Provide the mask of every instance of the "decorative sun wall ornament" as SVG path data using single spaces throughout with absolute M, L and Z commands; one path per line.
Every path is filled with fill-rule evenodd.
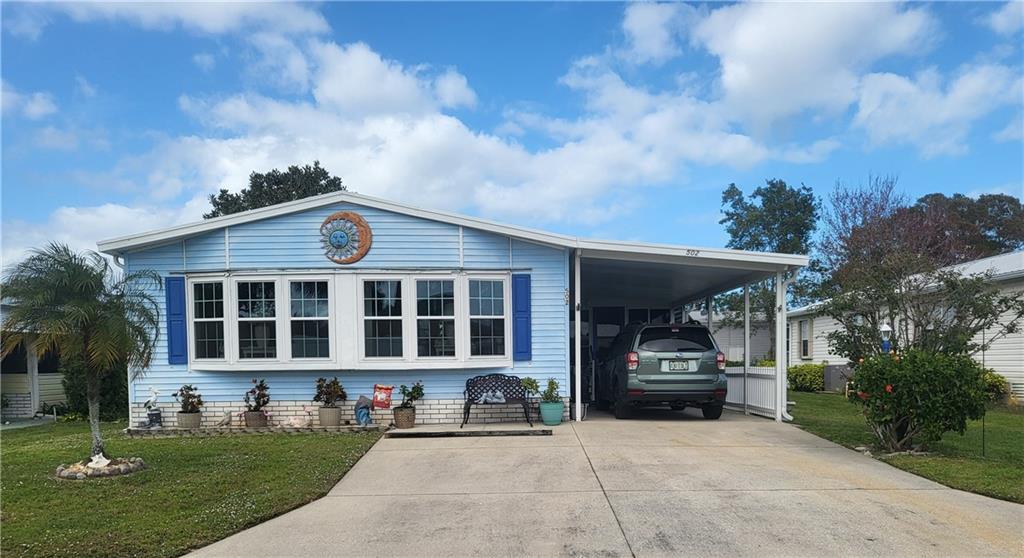
M 330 215 L 324 221 L 320 228 L 321 236 L 321 243 L 324 248 L 326 257 L 338 264 L 349 264 L 361 260 L 370 249 L 372 238 L 371 230 L 365 219 L 355 212 L 341 211 Z

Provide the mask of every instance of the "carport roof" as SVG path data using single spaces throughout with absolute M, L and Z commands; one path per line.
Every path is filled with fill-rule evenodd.
M 422 208 L 350 192 L 335 192 L 193 223 L 100 241 L 97 246 L 101 252 L 116 255 L 179 240 L 231 226 L 298 212 L 339 203 L 349 203 L 490 232 L 528 241 L 554 246 L 578 249 L 585 259 L 618 260 L 635 264 L 636 272 L 650 272 L 661 266 L 699 268 L 704 275 L 716 269 L 720 278 L 729 284 L 742 277 L 763 276 L 807 265 L 808 257 L 801 255 L 767 253 L 676 245 L 588 239 L 500 223 L 465 215 Z

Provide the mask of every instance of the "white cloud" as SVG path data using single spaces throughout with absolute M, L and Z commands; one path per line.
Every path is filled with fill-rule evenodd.
M 192 61 L 197 67 L 204 72 L 209 72 L 213 70 L 216 65 L 216 59 L 212 54 L 204 52 L 193 54 Z
M 695 9 L 685 4 L 677 3 L 638 3 L 627 4 L 622 24 L 622 28 L 626 36 L 628 48 L 620 54 L 627 59 L 636 63 L 661 63 L 680 54 L 681 50 L 678 40 L 678 35 L 684 23 L 695 15 Z
M 1012 0 L 1005 3 L 998 9 L 991 12 L 981 19 L 980 22 L 987 26 L 995 32 L 1001 35 L 1008 36 L 1014 34 L 1024 28 L 1024 4 L 1018 0 Z
M 83 76 L 79 74 L 75 76 L 75 82 L 77 91 L 83 96 L 88 98 L 95 97 L 97 93 L 96 87 L 92 84 Z
M 764 129 L 777 121 L 808 111 L 838 115 L 855 101 L 860 74 L 878 60 L 890 55 L 920 53 L 936 33 L 936 23 L 925 9 L 904 7 L 896 3 L 756 3 L 732 5 L 715 10 L 694 25 L 690 37 L 693 44 L 705 48 L 719 59 L 721 92 L 731 114 L 752 124 L 755 128 Z
M 254 29 L 271 29 L 280 33 L 295 34 L 324 33 L 330 28 L 322 15 L 305 4 L 277 2 L 106 2 L 55 2 L 51 3 L 31 3 L 5 7 L 6 26 L 12 34 L 35 39 L 51 21 L 53 14 L 62 14 L 77 22 L 94 22 L 98 21 L 127 22 L 149 30 L 171 30 L 177 28 L 209 34 L 220 34 L 250 31 Z
M 79 140 L 78 135 L 74 132 L 70 130 L 62 130 L 52 126 L 48 126 L 36 131 L 33 140 L 34 145 L 41 148 L 57 150 L 72 151 L 78 148 Z
M 197 196 L 183 206 L 171 209 L 145 205 L 131 206 L 110 203 L 97 206 L 81 207 L 60 207 L 53 211 L 44 223 L 29 223 L 25 221 L 5 219 L 2 225 L 3 233 L 2 261 L 5 268 L 23 259 L 30 249 L 42 247 L 51 242 L 64 243 L 76 250 L 96 250 L 97 240 L 132 234 L 153 228 L 154 223 L 170 226 L 200 219 L 204 211 L 208 210 L 206 197 Z
M 993 135 L 993 139 L 1000 142 L 1019 141 L 1024 140 L 1024 114 L 1018 113 L 1011 118 L 1010 122 L 1002 129 Z
M 434 80 L 434 88 L 436 97 L 442 106 L 452 108 L 463 106 L 468 108 L 472 108 L 476 106 L 477 100 L 476 93 L 468 86 L 468 81 L 464 76 L 453 70 L 450 69 Z
M 294 91 L 305 92 L 308 88 L 310 77 L 310 68 L 306 57 L 300 49 L 288 38 L 280 33 L 272 32 L 263 32 L 250 35 L 246 38 L 259 54 L 259 59 L 246 71 L 262 81 L 276 85 L 286 91 Z
M 1003 106 L 1019 103 L 1024 94 L 1024 81 L 1018 72 L 1006 66 L 994 64 L 986 64 L 963 69 L 945 85 L 939 73 L 933 69 L 922 72 L 913 78 L 887 73 L 870 74 L 863 79 L 854 126 L 864 130 L 874 145 L 906 143 L 917 146 L 925 156 L 962 154 L 967 151 L 966 137 L 975 121 Z
M 0 106 L 3 114 L 8 116 L 20 115 L 33 120 L 37 120 L 57 112 L 57 105 L 51 93 L 43 92 L 21 93 L 4 80 L 0 86 Z

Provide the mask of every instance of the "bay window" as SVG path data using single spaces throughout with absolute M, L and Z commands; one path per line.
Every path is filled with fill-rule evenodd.
M 193 301 L 193 325 L 194 353 L 195 359 L 225 359 L 224 297 L 223 282 L 194 282 L 192 295 Z
M 237 290 L 238 346 L 240 359 L 277 359 L 275 281 L 240 281 L 236 283 Z
M 505 303 L 504 282 L 500 280 L 487 280 L 469 279 L 469 322 L 470 330 L 469 335 L 471 356 L 505 356 L 506 352 L 505 331 Z
M 363 285 L 364 354 L 368 358 L 394 358 L 403 356 L 403 342 L 402 297 L 401 280 L 364 280 Z
M 330 299 L 327 281 L 301 281 L 289 281 L 291 353 L 292 359 L 323 359 L 330 358 Z
M 454 281 L 449 279 L 437 280 L 426 280 L 418 279 L 416 283 L 416 304 L 417 356 L 422 357 L 455 357 L 455 306 Z

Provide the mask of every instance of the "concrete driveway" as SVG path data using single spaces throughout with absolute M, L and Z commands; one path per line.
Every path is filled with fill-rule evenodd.
M 718 421 L 705 421 L 696 413 L 647 410 L 628 422 L 601 415 L 584 422 L 556 427 L 554 436 L 402 439 L 382 439 L 326 497 L 196 552 L 201 556 L 316 556 L 320 555 L 459 556 L 576 555 L 591 556 L 801 556 L 848 555 L 1019 556 L 1024 554 L 1024 506 L 953 490 L 889 466 L 790 426 L 728 412 Z

